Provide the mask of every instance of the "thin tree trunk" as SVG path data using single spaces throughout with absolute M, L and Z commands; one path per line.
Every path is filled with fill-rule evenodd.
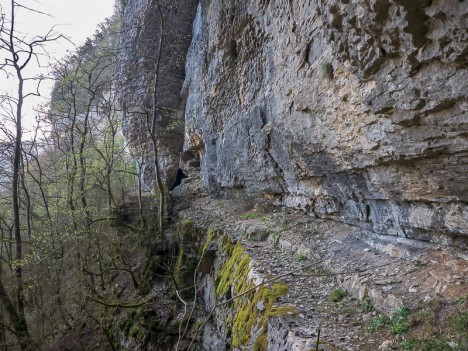
M 12 194 L 13 217 L 15 244 L 16 249 L 15 258 L 17 263 L 15 267 L 16 285 L 16 292 L 18 313 L 24 316 L 24 301 L 22 275 L 22 246 L 21 229 L 20 216 L 19 193 L 19 172 L 21 152 L 22 130 L 21 119 L 23 100 L 23 81 L 20 70 L 17 70 L 19 80 L 17 109 L 16 116 L 16 135 L 14 157 L 13 163 Z
M 18 62 L 19 57 L 15 50 L 14 37 L 15 16 L 16 2 L 11 0 L 11 20 L 9 49 L 12 56 L 12 60 L 18 79 L 18 96 L 16 112 L 16 135 L 14 151 L 12 186 L 12 202 L 14 230 L 15 246 L 15 257 L 16 263 L 15 267 L 16 289 L 16 301 L 17 309 L 15 310 L 2 284 L 0 286 L 0 297 L 10 315 L 14 324 L 21 350 L 26 350 L 31 343 L 31 340 L 27 326 L 25 316 L 22 263 L 22 244 L 20 215 L 19 192 L 19 183 L 22 134 L 22 111 L 24 100 L 24 80 L 22 74 L 22 69 Z
M 20 174 L 21 185 L 24 192 L 26 205 L 26 210 L 27 232 L 27 238 L 31 239 L 32 231 L 32 207 L 31 198 L 29 192 L 27 188 L 26 183 L 24 168 L 24 163 L 20 162 L 21 173 Z
M 156 123 L 158 111 L 158 96 L 159 80 L 162 46 L 164 39 L 164 18 L 159 0 L 156 1 L 160 19 L 160 32 L 158 44 L 158 49 L 155 66 L 153 93 L 153 109 L 150 129 L 150 133 L 153 151 L 153 158 L 156 180 L 156 189 L 159 194 L 159 229 L 161 238 L 164 238 L 164 227 L 166 214 L 165 211 L 165 201 L 166 193 L 162 179 L 161 172 L 159 166 L 159 159 L 157 142 L 156 131 Z

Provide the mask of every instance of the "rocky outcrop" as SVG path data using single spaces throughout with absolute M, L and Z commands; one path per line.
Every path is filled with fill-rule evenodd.
M 151 188 L 154 177 L 154 167 L 151 155 L 150 123 L 155 99 L 157 108 L 156 131 L 160 167 L 164 178 L 168 187 L 175 180 L 179 166 L 179 155 L 183 142 L 183 102 L 180 96 L 180 92 L 184 79 L 184 70 L 185 56 L 191 40 L 192 23 L 196 12 L 197 0 L 174 1 L 170 0 L 129 0 L 124 2 L 121 18 L 121 31 L 118 56 L 117 81 L 117 89 L 123 114 L 123 131 L 131 150 L 141 167 L 142 179 L 147 189 Z M 154 76 L 158 76 L 156 84 Z
M 262 195 L 279 203 L 302 209 L 317 217 L 337 219 L 382 234 L 468 247 L 468 137 L 467 1 L 447 0 L 336 1 L 332 0 L 305 1 L 299 0 L 228 1 L 212 0 L 201 2 L 194 26 L 194 37 L 187 58 L 184 92 L 187 101 L 185 113 L 185 160 L 199 159 L 205 185 L 211 193 L 221 196 L 239 194 Z

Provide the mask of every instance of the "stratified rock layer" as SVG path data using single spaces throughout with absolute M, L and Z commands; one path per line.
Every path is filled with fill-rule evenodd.
M 155 95 L 157 114 L 155 136 L 157 140 L 159 159 L 162 176 L 168 186 L 176 177 L 179 164 L 179 155 L 183 142 L 183 103 L 180 94 L 184 79 L 185 56 L 192 37 L 191 32 L 197 4 L 197 0 L 127 0 L 123 7 L 121 31 L 118 56 L 117 89 L 123 114 L 123 132 L 135 157 L 139 159 L 145 187 L 151 188 L 154 177 L 154 168 L 150 135 L 151 121 Z M 155 76 L 159 77 L 155 85 Z
M 292 207 L 301 208 L 319 217 L 333 218 L 365 228 L 377 233 L 431 241 L 467 247 L 468 243 L 468 95 L 467 45 L 468 2 L 452 0 L 365 0 L 347 1 L 325 0 L 312 1 L 296 0 L 213 0 L 202 1 L 194 26 L 194 37 L 187 58 L 184 92 L 186 99 L 185 159 L 200 158 L 203 180 L 210 192 L 217 195 L 260 194 Z

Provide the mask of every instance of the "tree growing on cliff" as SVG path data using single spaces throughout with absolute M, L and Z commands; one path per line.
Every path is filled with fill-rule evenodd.
M 158 97 L 161 60 L 162 46 L 164 41 L 165 17 L 159 0 L 152 0 L 151 5 L 156 7 L 159 18 L 159 35 L 157 47 L 157 52 L 154 65 L 153 100 L 151 119 L 147 113 L 147 123 L 151 140 L 153 155 L 154 170 L 156 179 L 156 189 L 155 193 L 159 194 L 159 229 L 161 237 L 164 237 L 164 226 L 166 218 L 166 206 L 167 190 L 164 186 L 159 165 L 159 159 L 156 132 L 156 123 L 159 111 Z
M 140 161 L 142 186 L 157 196 L 159 215 L 156 219 L 160 228 L 164 229 L 167 210 L 168 189 L 176 178 L 179 162 L 179 155 L 184 139 L 182 102 L 180 91 L 184 77 L 184 59 L 191 37 L 192 20 L 195 14 L 195 3 L 169 0 L 152 0 L 141 6 L 141 16 L 128 16 L 132 12 L 124 10 L 120 47 L 118 84 L 120 88 L 120 102 L 126 116 L 124 133 L 128 138 L 131 151 Z M 164 230 L 158 229 L 161 234 Z

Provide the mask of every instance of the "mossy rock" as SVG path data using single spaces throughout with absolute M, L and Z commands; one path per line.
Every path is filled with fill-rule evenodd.
M 239 242 L 234 244 L 229 238 L 225 236 L 221 240 L 222 255 L 226 256 L 225 262 L 221 267 L 218 274 L 218 282 L 216 288 L 216 295 L 219 300 L 226 296 L 237 296 L 242 294 L 239 298 L 235 298 L 232 307 L 234 311 L 232 322 L 228 318 L 226 323 L 231 324 L 231 346 L 234 348 L 241 348 L 246 345 L 251 344 L 252 350 L 259 351 L 266 350 L 267 344 L 268 318 L 275 317 L 297 312 L 293 307 L 287 306 L 283 306 L 273 307 L 279 297 L 288 292 L 288 287 L 286 283 L 277 282 L 267 285 L 262 285 L 256 288 L 252 281 L 249 279 L 250 265 L 250 257 L 244 250 Z M 250 289 L 253 290 L 243 294 Z
M 278 298 L 288 292 L 288 288 L 287 284 L 277 282 L 268 286 L 264 285 L 246 294 L 246 298 L 241 301 L 234 318 L 232 333 L 232 343 L 233 347 L 240 347 L 249 343 L 252 336 L 260 330 L 260 334 L 254 342 L 257 346 L 256 350 L 266 350 L 266 345 L 263 349 L 263 339 L 266 342 L 268 318 L 285 315 L 291 312 L 296 312 L 296 310 L 289 306 L 285 306 L 273 307 Z M 258 309 L 259 304 L 263 306 L 262 310 Z

